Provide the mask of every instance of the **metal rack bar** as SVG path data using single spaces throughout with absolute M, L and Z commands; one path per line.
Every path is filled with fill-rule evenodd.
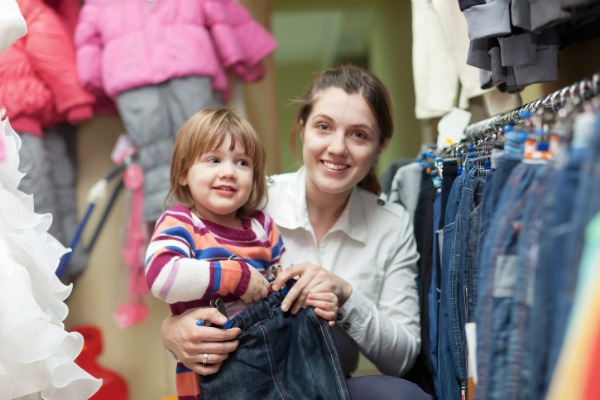
M 471 140 L 477 140 L 487 137 L 491 134 L 498 132 L 500 128 L 506 125 L 514 125 L 520 121 L 520 112 L 526 108 L 534 112 L 548 109 L 553 111 L 557 111 L 564 106 L 567 101 L 574 98 L 578 98 L 583 100 L 587 100 L 600 95 L 600 72 L 596 72 L 593 76 L 585 78 L 579 81 L 555 91 L 543 97 L 503 114 L 498 115 L 469 125 L 464 130 L 465 137 Z

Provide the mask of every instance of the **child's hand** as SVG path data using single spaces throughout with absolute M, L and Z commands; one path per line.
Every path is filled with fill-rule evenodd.
M 324 319 L 329 321 L 330 326 L 335 326 L 335 320 L 339 307 L 338 305 L 339 303 L 338 297 L 332 292 L 310 292 L 307 298 L 306 305 L 314 307 L 315 314 Z
M 247 289 L 245 293 L 240 297 L 243 302 L 247 304 L 254 303 L 268 296 L 270 284 L 260 271 L 255 268 L 250 267 L 251 274 Z

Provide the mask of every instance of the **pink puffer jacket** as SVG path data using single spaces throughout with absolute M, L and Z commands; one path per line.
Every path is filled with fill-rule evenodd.
M 31 133 L 41 136 L 43 127 L 50 127 L 66 120 L 74 124 L 93 117 L 94 96 L 84 90 L 77 77 L 74 46 L 66 27 L 57 14 L 41 0 L 16 0 L 27 24 L 28 31 L 26 35 L 0 53 L 0 105 L 5 106 L 13 128 L 17 131 Z
M 121 92 L 145 85 L 160 83 L 173 78 L 196 75 L 213 77 L 213 89 L 220 91 L 225 102 L 229 94 L 226 73 L 228 69 L 247 82 L 255 82 L 264 76 L 262 60 L 275 50 L 276 42 L 266 29 L 252 19 L 246 9 L 234 0 L 86 0 L 82 8 L 75 36 L 75 43 L 77 50 L 77 65 L 80 79 L 87 88 L 102 89 L 111 99 Z

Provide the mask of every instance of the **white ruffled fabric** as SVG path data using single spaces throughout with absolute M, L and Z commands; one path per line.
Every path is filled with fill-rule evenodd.
M 73 400 L 88 399 L 99 390 L 102 383 L 77 365 L 74 361 L 82 350 L 84 341 L 81 333 L 65 331 L 63 322 L 69 312 L 64 300 L 71 294 L 72 285 L 66 286 L 54 275 L 60 258 L 68 250 L 47 232 L 52 222 L 52 214 L 35 214 L 32 197 L 18 190 L 18 185 L 24 174 L 18 171 L 20 139 L 10 126 L 8 118 L 0 122 L 0 139 L 4 148 L 3 157 L 0 161 L 0 400 L 8 400 L 37 393 L 42 399 L 54 400 Z
M 15 0 L 0 0 L 0 52 L 14 43 L 14 42 L 27 33 L 27 27 L 23 16 Z

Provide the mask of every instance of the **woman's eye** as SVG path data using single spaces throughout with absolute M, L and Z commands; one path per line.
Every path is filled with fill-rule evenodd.
M 321 130 L 329 130 L 329 125 L 328 125 L 324 123 L 319 123 L 318 125 L 317 123 L 317 128 Z
M 356 131 L 352 134 L 356 137 L 363 140 L 367 139 L 368 137 L 364 132 L 358 131 Z

